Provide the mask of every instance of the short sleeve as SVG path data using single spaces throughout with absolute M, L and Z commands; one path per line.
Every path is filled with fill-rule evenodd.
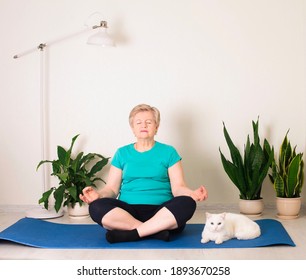
M 169 163 L 169 167 L 173 166 L 175 164 L 182 159 L 181 156 L 180 156 L 175 148 L 171 146 L 169 146 L 169 147 L 171 151 L 170 150 Z
M 123 165 L 121 159 L 120 153 L 120 149 L 118 149 L 114 155 L 112 159 L 111 164 L 112 165 L 120 169 L 123 169 Z

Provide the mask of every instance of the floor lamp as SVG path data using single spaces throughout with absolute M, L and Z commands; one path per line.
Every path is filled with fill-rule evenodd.
M 106 46 L 104 47 L 114 46 L 114 42 L 107 32 L 107 21 L 100 21 L 100 24 L 89 27 L 83 30 L 55 40 L 48 42 L 39 44 L 38 46 L 16 55 L 12 58 L 16 59 L 34 52 L 38 50 L 40 53 L 40 127 L 41 149 L 41 159 L 45 159 L 46 151 L 46 109 L 45 74 L 45 49 L 52 45 L 63 41 L 82 34 L 91 30 L 98 29 L 98 32 L 90 36 L 87 41 L 87 44 L 93 45 Z M 31 209 L 26 212 L 26 217 L 33 218 L 46 219 L 55 218 L 63 216 L 64 212 L 63 210 L 56 212 L 54 208 L 49 204 L 49 210 L 39 206 L 39 207 Z M 48 189 L 47 184 L 46 170 L 44 166 L 40 166 L 42 167 L 41 173 L 42 171 L 42 192 L 44 192 Z

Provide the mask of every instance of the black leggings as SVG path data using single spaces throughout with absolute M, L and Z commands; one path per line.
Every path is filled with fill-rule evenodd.
M 89 204 L 89 212 L 92 219 L 97 223 L 103 226 L 101 222 L 104 215 L 113 209 L 117 207 L 123 209 L 133 216 L 134 218 L 144 222 L 148 220 L 156 214 L 161 208 L 166 207 L 174 216 L 176 220 L 178 227 L 174 232 L 179 232 L 183 230 L 187 222 L 193 215 L 196 209 L 196 203 L 191 197 L 187 196 L 178 196 L 160 205 L 129 204 L 120 200 L 112 198 L 104 198 L 98 199 Z

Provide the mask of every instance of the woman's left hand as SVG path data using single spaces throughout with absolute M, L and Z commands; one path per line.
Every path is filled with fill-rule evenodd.
M 202 184 L 200 187 L 192 192 L 191 197 L 196 201 L 202 201 L 207 199 L 208 197 L 208 193 L 206 189 Z

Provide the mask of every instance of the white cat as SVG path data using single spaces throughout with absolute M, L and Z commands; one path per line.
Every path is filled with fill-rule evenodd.
M 203 230 L 202 235 L 201 243 L 206 243 L 210 241 L 215 241 L 216 244 L 220 244 L 227 240 L 234 238 L 241 240 L 253 239 L 259 237 L 261 233 L 260 227 L 257 223 L 253 221 L 249 218 L 241 214 L 227 213 L 226 212 L 217 214 L 213 214 L 206 212 L 206 223 Z

